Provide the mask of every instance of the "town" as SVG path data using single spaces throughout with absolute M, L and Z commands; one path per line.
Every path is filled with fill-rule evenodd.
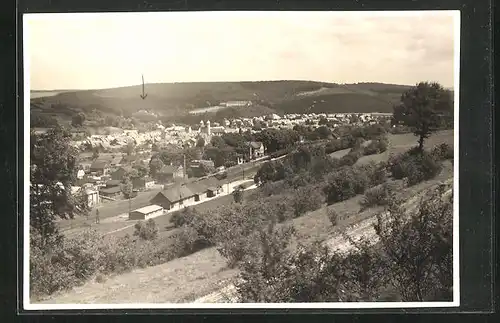
M 89 207 L 97 211 L 99 206 L 108 202 L 127 199 L 122 189 L 123 180 L 132 173 L 131 181 L 133 189 L 132 198 L 145 192 L 159 191 L 158 195 L 149 202 L 158 201 L 163 211 L 158 213 L 158 205 L 151 205 L 151 214 L 144 214 L 143 220 L 170 210 L 175 210 L 223 193 L 229 188 L 233 190 L 245 182 L 253 181 L 254 172 L 247 172 L 246 178 L 227 178 L 227 173 L 233 171 L 234 166 L 251 167 L 271 158 L 263 142 L 247 141 L 248 151 L 239 155 L 233 160 L 225 160 L 224 165 L 216 165 L 214 160 L 202 155 L 202 149 L 216 137 L 226 134 L 259 133 L 263 129 L 255 130 L 255 125 L 265 125 L 267 129 L 292 129 L 298 126 L 305 126 L 314 130 L 328 125 L 332 130 L 340 126 L 358 126 L 373 125 L 390 121 L 391 113 L 356 113 L 312 114 L 290 114 L 282 116 L 274 114 L 268 116 L 230 120 L 225 119 L 223 124 L 200 121 L 200 125 L 171 125 L 167 127 L 158 122 L 151 131 L 140 132 L 134 129 L 112 128 L 109 134 L 87 136 L 85 131 L 73 127 L 71 134 L 73 138 L 72 145 L 80 151 L 77 167 L 77 183 L 71 187 L 73 194 L 83 193 L 87 195 Z M 188 148 L 199 148 L 195 159 L 173 162 L 158 169 L 153 177 L 148 170 L 154 153 L 164 147 L 179 153 Z M 44 133 L 49 129 L 33 128 L 36 134 Z M 130 210 L 131 213 L 142 212 L 146 204 L 137 210 Z M 106 216 L 118 216 L 119 214 L 106 213 Z M 225 175 L 225 179 L 220 178 Z

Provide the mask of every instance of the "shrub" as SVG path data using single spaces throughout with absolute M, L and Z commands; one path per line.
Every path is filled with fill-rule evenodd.
M 99 273 L 96 277 L 96 279 L 95 279 L 97 283 L 104 283 L 106 280 L 104 276 L 100 274 Z
M 318 210 L 322 205 L 324 201 L 324 195 L 318 190 L 315 187 L 309 186 L 307 187 L 300 188 L 296 190 L 292 203 L 293 203 L 293 208 L 295 217 L 299 217 L 310 211 Z
M 343 156 L 340 160 L 340 166 L 350 166 L 354 165 L 357 161 L 362 155 L 362 152 L 359 150 L 351 150 L 347 155 Z
M 394 289 L 398 291 L 403 301 L 423 301 L 436 300 L 437 297 L 451 299 L 451 289 L 453 284 L 452 253 L 453 194 L 447 197 L 443 194 L 446 187 L 437 187 L 436 189 L 428 191 L 417 204 L 415 209 L 411 210 L 391 202 L 386 213 L 377 215 L 377 222 L 374 227 L 376 233 L 379 237 L 381 242 L 380 246 L 385 256 L 384 261 L 389 273 L 392 277 L 390 283 Z M 450 183 L 448 189 L 452 188 Z
M 326 213 L 329 220 L 333 227 L 335 227 L 338 223 L 338 218 L 339 220 L 338 213 L 332 208 L 328 209 L 327 208 L 327 213 Z
M 88 230 L 70 239 L 66 239 L 63 243 L 56 245 L 49 251 L 42 250 L 36 246 L 31 246 L 30 257 L 30 291 L 32 295 L 51 294 L 59 290 L 72 287 L 80 284 L 104 268 L 103 263 L 106 254 L 110 252 L 109 246 L 103 244 L 101 236 L 95 231 Z
M 331 175 L 327 180 L 327 185 L 324 187 L 323 191 L 326 196 L 327 203 L 331 204 L 346 200 L 358 194 L 363 193 L 370 183 L 369 174 L 362 168 L 343 168 Z
M 77 281 L 70 271 L 61 264 L 53 261 L 51 255 L 44 253 L 41 249 L 36 246 L 32 246 L 30 250 L 30 293 L 32 297 L 43 295 L 49 295 L 59 290 L 76 285 Z
M 286 189 L 284 181 L 281 181 L 277 182 L 268 182 L 261 186 L 260 185 L 259 191 L 262 195 L 263 196 L 265 197 L 273 195 L 277 195 L 282 194 L 285 190 Z
M 184 225 L 189 224 L 193 221 L 193 218 L 197 215 L 197 211 L 195 208 L 191 207 L 186 207 L 182 210 L 173 212 L 170 221 L 176 228 L 181 227 Z
M 389 169 L 392 175 L 396 179 L 400 179 L 407 178 L 408 182 L 408 185 L 414 185 L 425 180 L 428 180 L 435 177 L 441 170 L 441 165 L 439 161 L 435 160 L 432 155 L 424 151 L 420 152 L 416 149 L 410 149 L 410 150 L 402 154 L 390 157 L 389 162 Z
M 232 192 L 233 199 L 235 203 L 243 203 L 244 191 L 242 187 L 244 185 L 242 185 L 238 187 Z
M 157 238 L 158 234 L 158 228 L 154 220 L 152 219 L 148 219 L 145 224 L 141 221 L 135 224 L 134 229 L 135 227 L 134 235 L 144 240 L 153 240 Z
M 375 206 L 384 206 L 388 204 L 390 197 L 392 193 L 391 187 L 386 182 L 384 184 L 371 188 L 366 191 L 362 201 L 360 203 L 363 210 L 370 207 Z
M 367 146 L 363 148 L 363 154 L 365 155 L 369 155 L 378 154 L 386 151 L 388 147 L 388 141 L 386 137 L 380 137 L 382 138 L 377 138 L 372 140 Z
M 385 162 L 381 162 L 377 164 L 373 162 L 371 162 L 360 167 L 368 173 L 369 181 L 369 186 L 371 187 L 379 185 L 385 182 L 387 177 L 387 165 Z
M 329 154 L 343 149 L 341 140 L 335 139 L 334 140 L 330 140 L 325 146 L 325 153 Z
M 441 143 L 443 144 L 437 145 L 435 146 L 431 152 L 431 154 L 435 160 L 446 160 L 450 159 L 453 160 L 454 158 L 454 148 L 446 143 Z
M 289 177 L 285 179 L 286 184 L 291 187 L 295 189 L 296 189 L 300 187 L 307 186 L 310 182 L 311 184 L 312 179 L 309 172 L 300 172 L 300 173 L 294 176 Z
M 195 228 L 188 226 L 182 226 L 172 237 L 172 242 L 171 246 L 173 251 L 173 257 L 183 257 L 193 253 L 203 248 L 204 244 Z

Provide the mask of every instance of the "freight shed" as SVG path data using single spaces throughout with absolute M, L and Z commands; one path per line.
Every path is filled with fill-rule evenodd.
M 154 217 L 160 215 L 164 213 L 164 208 L 158 205 L 151 205 L 129 212 L 129 219 L 132 220 L 143 220 Z

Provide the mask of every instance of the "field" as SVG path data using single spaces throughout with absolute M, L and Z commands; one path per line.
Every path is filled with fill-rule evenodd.
M 387 160 L 391 154 L 398 154 L 403 152 L 417 145 L 417 138 L 412 134 L 389 134 L 388 137 L 389 141 L 389 145 L 388 149 L 384 153 L 366 156 L 362 156 L 357 162 L 358 165 L 368 163 L 371 161 L 376 162 Z M 447 130 L 443 131 L 440 131 L 434 134 L 424 142 L 424 147 L 433 147 L 438 144 L 442 143 L 446 143 L 452 147 L 453 147 L 454 143 L 453 136 L 453 130 Z
M 176 259 L 161 265 L 133 271 L 125 274 L 108 277 L 106 281 L 99 283 L 91 281 L 81 286 L 69 291 L 57 293 L 42 301 L 42 303 L 147 303 L 190 302 L 221 288 L 230 283 L 238 274 L 237 270 L 227 268 L 225 259 L 219 255 L 215 248 L 208 248 L 185 257 Z M 298 218 L 291 220 L 298 233 L 298 239 L 303 243 L 307 243 L 318 238 L 325 240 L 330 238 L 346 227 L 372 217 L 381 209 L 373 208 L 360 212 L 359 202 L 361 198 L 359 195 L 348 200 L 327 207 L 334 208 L 340 216 L 338 226 L 334 229 L 325 215 L 326 207 L 320 209 Z M 436 184 L 453 177 L 453 165 L 447 160 L 440 174 L 435 178 L 400 191 L 400 197 L 407 199 L 424 190 Z M 390 153 L 405 150 L 415 145 L 415 137 L 410 134 L 403 135 L 391 135 L 389 154 L 375 155 L 378 160 L 386 159 Z M 427 143 L 428 147 L 444 142 L 453 144 L 453 131 L 442 131 L 430 137 Z M 220 199 L 220 205 L 232 202 Z

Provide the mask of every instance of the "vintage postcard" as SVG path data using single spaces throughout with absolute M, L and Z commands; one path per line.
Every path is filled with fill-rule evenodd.
M 460 29 L 460 11 L 294 12 L 246 12 L 188 12 L 27 14 L 23 16 L 25 103 L 25 173 L 24 246 L 24 309 L 211 308 L 348 308 L 459 307 L 458 226 L 458 113 Z

